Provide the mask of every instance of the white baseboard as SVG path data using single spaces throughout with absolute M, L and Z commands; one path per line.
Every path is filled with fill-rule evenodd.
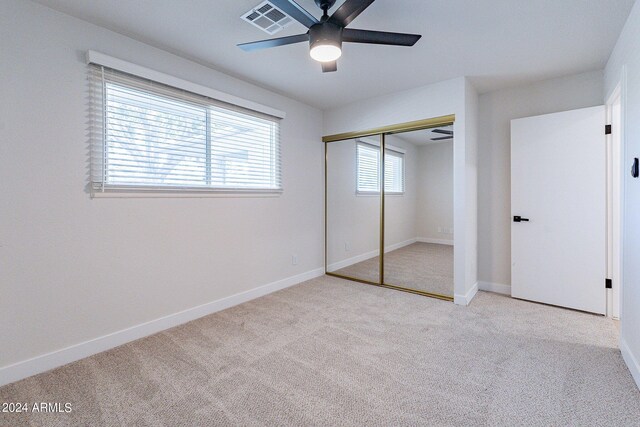
M 478 291 L 478 282 L 476 282 L 467 292 L 465 295 L 458 294 L 454 294 L 454 304 L 466 306 L 470 304 L 470 303 L 477 293 Z
M 327 266 L 327 271 L 331 272 L 336 271 L 341 269 L 375 257 L 379 255 L 378 249 L 373 251 L 367 252 L 344 260 L 336 262 Z
M 445 239 L 440 239 L 423 237 L 419 237 L 415 240 L 418 242 L 427 243 L 440 244 L 453 246 L 455 241 L 451 240 Z
M 621 338 L 620 341 L 620 348 L 623 358 L 637 385 L 640 390 L 640 364 L 637 358 L 633 354 L 627 344 L 625 340 Z
M 412 244 L 417 242 L 417 238 L 414 238 L 406 240 L 405 241 L 390 245 L 385 246 L 385 253 L 387 253 L 401 248 Z
M 496 293 L 503 294 L 511 296 L 511 286 L 509 285 L 502 284 L 489 282 L 479 281 L 478 286 L 479 290 L 484 291 Z
M 336 262 L 332 264 L 328 265 L 328 271 L 332 272 L 375 257 L 379 255 L 379 250 L 374 250 L 340 261 Z M 413 238 L 402 242 L 396 244 L 385 246 L 385 253 L 396 250 L 414 243 L 418 240 Z
M 324 268 L 318 268 L 311 271 L 277 281 L 243 292 L 166 316 L 81 343 L 0 368 L 0 386 L 14 382 L 61 366 L 162 331 L 199 318 L 231 307 L 320 276 L 324 275 Z

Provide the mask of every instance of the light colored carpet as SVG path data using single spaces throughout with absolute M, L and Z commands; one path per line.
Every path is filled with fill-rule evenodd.
M 72 402 L 74 411 L 69 414 L 42 414 L 28 417 L 0 414 L 0 425 L 164 425 L 168 426 L 239 425 L 342 425 L 391 426 L 403 425 L 476 426 L 500 425 L 555 426 L 576 425 L 637 426 L 640 419 L 640 394 L 617 349 L 617 331 L 611 319 L 480 292 L 468 308 L 442 301 L 329 277 L 322 277 L 5 387 L 0 388 L 0 402 Z
M 384 258 L 384 283 L 447 296 L 453 296 L 453 246 L 418 242 L 387 253 Z M 335 271 L 338 274 L 375 282 L 379 282 L 379 257 L 375 257 Z

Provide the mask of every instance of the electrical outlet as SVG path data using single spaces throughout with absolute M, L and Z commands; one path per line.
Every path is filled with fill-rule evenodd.
M 350 250 L 350 244 L 347 242 L 346 241 L 344 245 L 345 251 L 345 252 L 349 252 Z
M 292 255 L 292 265 L 297 265 L 298 263 L 298 256 L 296 255 Z

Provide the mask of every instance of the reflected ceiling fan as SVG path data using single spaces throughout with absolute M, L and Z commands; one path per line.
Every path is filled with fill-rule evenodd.
M 315 60 L 322 63 L 322 72 L 332 72 L 337 71 L 337 59 L 342 55 L 342 42 L 390 45 L 397 46 L 412 46 L 420 39 L 421 35 L 385 32 L 345 28 L 361 13 L 375 1 L 373 0 L 346 0 L 335 12 L 332 16 L 328 16 L 328 10 L 334 5 L 336 0 L 314 0 L 317 6 L 322 9 L 323 15 L 320 21 L 304 9 L 293 0 L 270 0 L 271 3 L 309 29 L 307 33 L 303 34 L 241 44 L 237 46 L 246 51 L 251 51 L 280 46 L 303 42 L 310 42 L 310 56 Z
M 446 136 L 434 138 L 431 138 L 432 141 L 438 141 L 442 140 L 453 139 L 454 133 L 452 130 L 435 129 L 431 131 L 434 133 L 441 134 L 447 135 Z

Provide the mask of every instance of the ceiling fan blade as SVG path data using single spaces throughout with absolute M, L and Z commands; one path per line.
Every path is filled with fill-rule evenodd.
M 309 41 L 309 34 L 301 34 L 299 35 L 289 36 L 285 37 L 265 40 L 239 44 L 237 46 L 247 52 L 280 46 Z
M 453 131 L 449 130 L 436 129 L 432 130 L 433 133 L 437 133 L 449 135 L 453 135 Z
M 360 14 L 376 0 L 346 0 L 334 13 L 330 18 L 328 22 L 344 27 L 348 25 Z
M 273 4 L 281 10 L 306 27 L 309 28 L 314 25 L 320 22 L 312 15 L 299 5 L 293 0 L 270 0 L 272 4 Z
M 334 61 L 330 62 L 325 62 L 321 63 L 322 67 L 322 72 L 324 73 L 329 72 L 333 72 L 337 71 L 337 61 Z
M 436 141 L 443 140 L 453 139 L 453 135 L 449 136 L 435 138 L 431 138 L 432 141 Z
M 349 29 L 345 28 L 343 32 L 342 42 L 348 42 L 374 44 L 392 45 L 401 46 L 413 46 L 422 36 L 420 35 L 397 33 L 374 31 L 354 29 Z

